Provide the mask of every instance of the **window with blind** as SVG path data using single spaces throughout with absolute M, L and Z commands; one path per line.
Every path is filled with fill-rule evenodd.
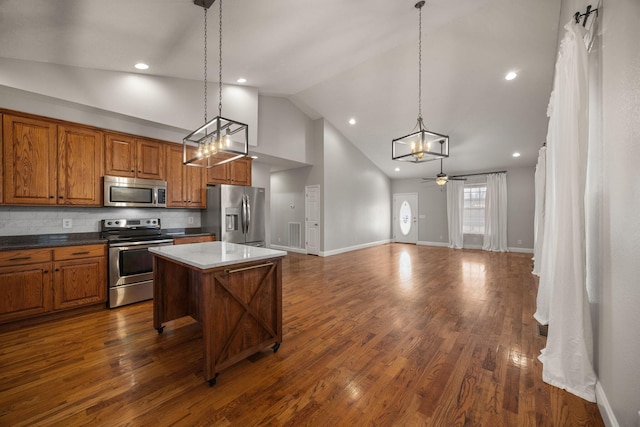
M 469 184 L 464 186 L 464 202 L 463 225 L 463 234 L 476 234 L 483 235 L 485 226 L 485 208 L 486 184 Z

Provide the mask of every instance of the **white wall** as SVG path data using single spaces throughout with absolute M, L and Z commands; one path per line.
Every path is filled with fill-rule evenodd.
M 324 182 L 322 190 L 324 201 L 324 216 L 323 227 L 324 241 L 323 252 L 330 253 L 377 242 L 384 242 L 390 240 L 391 192 L 390 179 L 366 157 L 332 125 L 324 120 Z
M 191 131 L 204 124 L 204 105 L 203 82 L 133 73 L 128 73 L 79 68 L 45 63 L 5 58 L 0 58 L 0 85 L 65 101 L 154 123 L 187 131 Z M 223 116 L 245 123 L 249 125 L 249 144 L 255 146 L 257 142 L 258 112 L 258 93 L 256 88 L 231 85 L 223 85 Z M 61 119 L 72 120 L 66 117 L 59 117 L 56 104 L 51 104 L 47 112 L 24 111 Z M 218 115 L 217 103 L 209 103 L 208 120 Z M 209 99 L 218 99 L 217 85 L 211 84 L 208 94 Z M 181 142 L 186 133 L 180 132 L 177 139 L 168 139 L 174 142 Z M 0 104 L 1 108 L 11 108 L 1 99 Z M 155 136 L 142 133 L 137 134 L 144 136 Z
M 597 304 L 596 367 L 599 380 L 620 426 L 636 426 L 640 421 L 640 336 L 637 329 L 640 324 L 640 220 L 640 186 L 638 182 L 638 164 L 640 160 L 640 50 L 637 45 L 640 38 L 640 3 L 636 0 L 604 1 L 599 19 L 602 26 L 601 54 L 602 80 L 602 147 L 603 185 L 599 206 L 591 206 L 588 214 L 594 214 L 599 220 L 587 230 L 588 238 L 600 242 L 600 264 L 601 287 Z
M 508 210 L 507 215 L 507 225 L 508 247 L 512 250 L 533 251 L 534 185 L 534 168 L 507 169 Z M 417 179 L 405 179 L 403 180 L 392 180 L 391 189 L 392 193 L 418 193 L 419 205 L 419 232 L 418 241 L 423 244 L 448 244 L 448 227 L 446 201 L 446 186 L 442 188 L 433 183 L 423 183 Z M 464 235 L 464 247 L 476 248 L 482 245 L 483 236 Z M 470 178 L 467 182 L 487 182 L 482 176 Z
M 258 96 L 258 134 L 259 146 L 252 150 L 257 153 L 308 164 L 313 163 L 313 152 L 311 152 L 313 139 L 313 121 L 286 98 L 270 96 Z
M 288 222 L 297 222 L 301 224 L 302 238 L 302 249 L 304 249 L 305 235 L 305 186 L 307 182 L 311 171 L 311 167 L 304 167 L 278 172 L 271 173 L 271 185 L 273 194 L 271 202 L 271 221 L 272 243 L 281 246 L 289 246 Z

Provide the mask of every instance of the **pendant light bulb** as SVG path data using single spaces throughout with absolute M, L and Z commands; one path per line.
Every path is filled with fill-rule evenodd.
M 226 134 L 225 139 L 225 143 L 226 147 L 231 147 L 232 143 L 232 139 L 228 128 Z

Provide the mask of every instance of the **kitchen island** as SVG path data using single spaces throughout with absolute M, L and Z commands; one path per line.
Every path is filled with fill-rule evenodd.
M 282 340 L 282 259 L 287 252 L 224 242 L 208 242 L 171 246 L 152 247 L 148 250 L 154 255 L 153 266 L 154 297 L 153 312 L 153 325 L 160 334 L 164 330 L 166 322 L 186 316 L 191 316 L 203 326 L 204 374 L 210 385 L 215 385 L 219 371 L 271 345 L 276 353 Z

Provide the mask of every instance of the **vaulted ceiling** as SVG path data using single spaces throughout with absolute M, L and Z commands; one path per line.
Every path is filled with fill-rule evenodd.
M 312 118 L 324 117 L 391 178 L 433 176 L 439 170 L 439 163 L 410 164 L 391 161 L 391 139 L 410 133 L 415 125 L 418 111 L 418 13 L 413 0 L 235 0 L 223 2 L 223 82 L 235 84 L 238 77 L 243 77 L 262 94 L 287 97 Z M 444 161 L 445 172 L 453 174 L 477 172 L 534 165 L 539 148 L 545 140 L 547 123 L 546 110 L 553 77 L 560 8 L 558 0 L 429 0 L 423 9 L 422 66 L 422 113 L 428 129 L 450 135 L 450 158 Z M 141 61 L 151 65 L 144 73 L 197 80 L 203 79 L 203 9 L 189 0 L 1 0 L 0 5 L 0 57 L 39 61 L 98 69 L 137 72 L 132 65 Z M 209 81 L 217 80 L 217 34 L 218 2 L 209 11 Z M 509 70 L 519 73 L 517 78 L 508 82 L 504 77 Z M 516 151 L 522 154 L 518 159 L 511 156 Z M 356 118 L 355 126 L 348 123 L 350 118 Z

